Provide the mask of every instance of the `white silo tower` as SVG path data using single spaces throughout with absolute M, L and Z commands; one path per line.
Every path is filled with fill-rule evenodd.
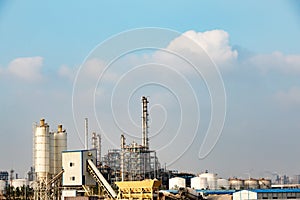
M 62 151 L 68 150 L 67 149 L 67 134 L 66 130 L 63 130 L 62 125 L 58 125 L 58 129 L 56 133 L 55 131 L 53 134 L 54 154 L 54 169 L 53 173 L 54 175 L 58 173 L 62 170 Z
M 40 119 L 40 124 L 35 126 L 34 129 L 34 166 L 36 174 L 36 180 L 39 182 L 45 182 L 48 180 L 50 171 L 50 141 L 49 126 L 45 121 L 44 119 Z
M 67 150 L 67 135 L 66 131 L 62 129 L 62 125 L 59 125 L 57 132 L 49 133 L 49 126 L 42 118 L 39 125 L 36 124 L 33 128 L 34 137 L 33 142 L 33 156 L 36 179 L 35 187 L 34 192 L 34 199 L 38 200 L 39 199 L 47 199 L 48 192 L 50 191 L 50 185 L 47 185 L 54 175 L 62 171 L 62 151 Z

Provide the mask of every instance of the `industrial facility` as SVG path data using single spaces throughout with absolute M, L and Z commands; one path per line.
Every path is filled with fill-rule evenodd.
M 179 200 L 220 199 L 236 200 L 253 199 L 300 199 L 300 176 L 295 176 L 295 184 L 288 184 L 287 177 L 277 178 L 275 184 L 268 178 L 256 178 L 243 179 L 234 177 L 228 179 L 220 178 L 217 174 L 206 171 L 197 175 L 189 173 L 181 173 L 175 170 L 169 170 L 161 167 L 156 151 L 151 149 L 149 143 L 148 106 L 149 102 L 147 97 L 142 96 L 142 130 L 141 145 L 133 141 L 127 145 L 124 133 L 120 135 L 120 149 L 109 149 L 106 155 L 101 156 L 101 136 L 94 132 L 89 134 L 87 117 L 84 121 L 85 129 L 85 148 L 77 150 L 67 150 L 67 132 L 60 123 L 55 131 L 50 131 L 48 123 L 43 119 L 33 125 L 33 165 L 25 178 L 19 178 L 12 169 L 10 172 L 0 171 L 0 199 L 15 199 L 12 192 L 14 188 L 22 188 L 23 192 L 16 199 L 49 200 L 111 199 L 142 200 Z M 91 137 L 91 149 L 87 144 Z
M 138 143 L 134 142 L 126 146 L 126 138 L 122 133 L 121 140 L 120 149 L 115 149 L 109 150 L 107 154 L 103 158 L 102 162 L 104 166 L 109 166 L 113 172 L 113 176 L 112 181 L 127 180 L 134 181 L 148 179 L 158 178 L 158 174 L 160 169 L 160 164 L 156 155 L 156 150 L 150 150 L 149 144 L 148 131 L 148 104 L 149 102 L 147 98 L 143 96 L 142 99 L 142 143 L 140 146 Z

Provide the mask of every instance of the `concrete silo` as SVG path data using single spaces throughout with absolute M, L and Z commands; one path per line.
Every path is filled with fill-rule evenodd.
M 34 129 L 34 147 L 33 151 L 34 155 L 34 165 L 36 176 L 37 181 L 41 181 L 44 182 L 48 180 L 49 179 L 50 171 L 50 139 L 49 126 L 45 121 L 44 119 L 40 119 L 40 124 L 35 126 Z
M 63 130 L 62 125 L 58 125 L 58 129 L 56 133 L 55 131 L 53 134 L 54 154 L 54 169 L 53 173 L 54 175 L 58 173 L 62 170 L 62 151 L 68 150 L 67 149 L 67 134 L 66 130 Z

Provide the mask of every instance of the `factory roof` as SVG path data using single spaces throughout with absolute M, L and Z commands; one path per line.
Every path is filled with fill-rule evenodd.
M 225 194 L 234 194 L 232 193 L 236 192 L 236 190 L 196 190 L 196 192 L 200 192 L 208 195 L 211 194 L 211 195 L 214 194 L 220 195 Z
M 254 189 L 249 191 L 251 191 L 259 193 L 300 193 L 300 189 L 298 188 L 293 188 L 287 189 L 289 188 L 285 188 L 283 189 Z
M 249 191 L 259 193 L 300 193 L 300 188 L 291 188 L 289 189 L 252 189 L 247 191 Z M 217 195 L 228 194 L 232 194 L 236 192 L 240 192 L 242 190 L 196 190 L 196 192 L 201 193 L 203 193 L 207 195 L 211 195 L 215 194 Z M 169 192 L 173 194 L 178 194 L 178 190 L 163 190 Z

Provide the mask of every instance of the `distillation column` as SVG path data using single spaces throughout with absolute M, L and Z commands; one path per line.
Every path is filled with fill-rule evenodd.
M 142 99 L 142 134 L 143 132 L 142 141 L 142 146 L 146 148 L 148 151 L 149 147 L 148 130 L 148 104 L 149 102 L 145 96 L 143 96 Z

